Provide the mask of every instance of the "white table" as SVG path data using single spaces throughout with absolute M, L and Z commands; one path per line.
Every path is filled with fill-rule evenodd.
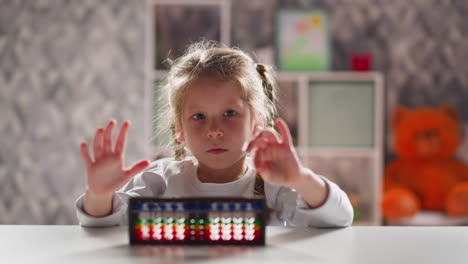
M 468 227 L 352 227 L 341 229 L 324 229 L 267 227 L 267 245 L 263 247 L 221 246 L 129 246 L 127 227 L 99 228 L 82 228 L 78 226 L 0 226 L 0 263 L 136 263 L 256 263 L 360 263 L 387 263 L 391 264 L 412 263 L 468 263 Z

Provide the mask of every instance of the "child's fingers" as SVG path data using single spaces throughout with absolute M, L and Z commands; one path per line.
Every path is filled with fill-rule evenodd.
M 255 156 L 254 159 L 254 164 L 256 169 L 258 173 L 260 173 L 263 179 L 269 182 L 271 181 L 272 177 L 271 170 L 272 172 L 271 162 L 267 160 L 265 160 L 264 155 L 265 154 L 264 149 L 262 149 L 257 151 Z
M 279 118 L 276 119 L 276 124 L 280 133 L 282 139 L 282 143 L 292 146 L 293 144 L 293 142 L 291 134 L 289 129 L 286 123 L 283 119 Z
M 146 168 L 149 166 L 150 162 L 148 160 L 144 160 L 139 162 L 134 165 L 129 169 L 124 172 L 125 173 L 125 177 L 128 179 L 132 178 L 135 175 L 141 172 Z
M 285 156 L 284 150 L 285 150 L 280 143 L 271 143 L 273 144 L 269 144 L 267 148 L 261 149 L 262 150 L 262 154 L 261 158 L 262 162 L 269 162 L 267 163 L 276 162 L 284 162 Z
M 278 153 L 278 149 L 276 147 L 278 144 L 279 143 L 269 144 L 268 148 L 263 149 L 262 152 L 262 161 L 267 162 L 273 161 L 276 160 L 276 154 Z
M 82 142 L 80 145 L 80 149 L 81 155 L 86 167 L 87 168 L 91 167 L 91 166 L 93 162 L 90 156 L 88 151 L 88 147 L 86 142 Z
M 264 167 L 264 162 L 261 160 L 263 159 L 262 155 L 262 151 L 261 149 L 257 149 L 257 151 L 255 153 L 253 161 L 255 166 L 256 170 L 260 172 L 263 171 Z
M 130 124 L 130 123 L 127 119 L 122 125 L 119 131 L 118 135 L 116 139 L 115 149 L 115 153 L 120 154 L 124 152 L 125 150 L 126 143 L 127 139 L 128 131 Z
M 261 132 L 251 141 L 249 143 L 246 148 L 245 152 L 249 152 L 254 148 L 262 148 L 266 147 L 266 145 L 271 143 L 275 144 L 276 143 L 280 143 L 280 140 L 277 134 L 274 130 L 270 129 L 266 129 Z
M 95 136 L 93 140 L 93 150 L 94 160 L 97 161 L 102 156 L 103 152 L 102 140 L 103 136 L 103 130 L 104 129 L 100 128 L 98 129 L 97 130 Z
M 280 138 L 277 132 L 272 129 L 266 129 L 268 130 L 264 130 L 262 133 L 263 138 L 266 139 L 267 142 L 270 143 L 276 144 L 281 142 Z
M 112 152 L 112 133 L 114 128 L 116 124 L 116 121 L 114 120 L 110 120 L 106 128 L 105 129 L 103 136 L 103 151 L 104 153 L 108 153 Z
M 256 160 L 260 166 L 264 167 L 266 163 L 268 163 L 272 161 L 275 161 L 275 151 L 277 151 L 277 149 L 275 146 L 279 145 L 274 143 L 265 147 L 256 148 L 254 156 L 254 161 Z

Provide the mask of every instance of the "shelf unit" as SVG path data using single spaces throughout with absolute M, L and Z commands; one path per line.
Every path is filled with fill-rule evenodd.
M 382 184 L 383 166 L 383 76 L 377 72 L 343 72 L 291 73 L 279 72 L 276 77 L 280 88 L 280 106 L 281 96 L 285 93 L 284 89 L 295 90 L 289 93 L 289 102 L 282 102 L 295 111 L 297 116 L 287 121 L 290 127 L 296 127 L 296 145 L 297 151 L 303 163 L 317 173 L 325 176 L 338 184 L 345 192 L 357 194 L 361 201 L 361 217 L 355 221 L 354 225 L 381 225 L 380 205 Z

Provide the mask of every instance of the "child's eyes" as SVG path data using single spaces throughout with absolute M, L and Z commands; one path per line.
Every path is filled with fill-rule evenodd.
M 228 117 L 236 115 L 237 113 L 233 110 L 228 110 L 224 112 L 224 116 L 230 116 Z
M 201 113 L 197 113 L 197 114 L 192 115 L 192 119 L 197 120 L 205 119 L 206 117 L 205 115 Z M 228 110 L 223 113 L 223 116 L 231 117 L 236 115 L 237 113 L 236 111 L 232 110 Z
M 192 117 L 192 119 L 196 120 L 200 120 L 205 118 L 205 115 L 200 113 L 196 113 L 198 114 L 194 114 Z

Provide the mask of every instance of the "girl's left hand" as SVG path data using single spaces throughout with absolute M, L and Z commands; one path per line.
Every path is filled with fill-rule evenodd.
M 279 130 L 279 134 L 272 129 L 267 129 L 260 132 L 248 145 L 246 149 L 246 153 L 254 150 L 254 164 L 258 172 L 264 180 L 272 184 L 286 186 L 292 188 L 296 188 L 297 185 L 301 183 L 304 176 L 304 169 L 299 159 L 298 158 L 294 148 L 290 131 L 286 123 L 283 119 L 279 118 L 275 120 L 275 122 Z

